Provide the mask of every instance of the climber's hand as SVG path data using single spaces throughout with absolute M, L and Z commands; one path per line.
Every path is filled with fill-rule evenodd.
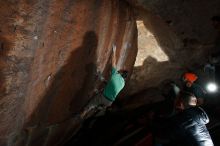
M 96 74 L 99 80 L 103 82 L 105 81 L 105 79 L 101 72 L 102 71 L 97 71 L 97 74 Z
M 112 49 L 114 54 L 116 51 L 116 45 L 113 45 Z

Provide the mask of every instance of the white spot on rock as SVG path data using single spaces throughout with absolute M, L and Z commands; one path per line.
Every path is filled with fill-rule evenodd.
M 38 40 L 38 36 L 34 36 L 34 40 Z

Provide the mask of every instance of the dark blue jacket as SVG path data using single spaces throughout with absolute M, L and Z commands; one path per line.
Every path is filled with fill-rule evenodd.
M 206 125 L 209 121 L 209 119 L 207 115 L 203 109 L 199 107 L 194 107 L 185 110 L 174 117 L 173 120 L 172 119 L 174 130 L 173 128 L 173 133 L 172 137 L 176 144 L 175 143 L 176 146 L 180 145 L 191 146 L 212 146 L 214 145 L 212 141 L 211 137 L 207 129 L 205 123 Z

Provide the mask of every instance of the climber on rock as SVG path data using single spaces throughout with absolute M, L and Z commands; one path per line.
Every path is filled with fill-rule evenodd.
M 128 71 L 124 70 L 117 70 L 116 67 L 116 48 L 114 45 L 112 52 L 113 50 L 112 61 L 112 65 L 111 74 L 108 80 L 106 81 L 105 82 L 105 86 L 101 92 L 97 92 L 99 93 L 93 97 L 92 98 L 84 108 L 81 114 L 81 116 L 82 118 L 86 116 L 90 111 L 98 107 L 102 107 L 100 108 L 105 109 L 108 107 L 113 103 L 120 92 L 123 88 L 124 88 L 126 79 L 128 75 Z M 104 81 L 104 79 L 102 76 L 99 78 L 103 78 L 100 80 Z

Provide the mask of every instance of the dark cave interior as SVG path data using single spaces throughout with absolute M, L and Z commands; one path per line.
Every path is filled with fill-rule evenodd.
M 153 133 L 156 125 L 160 125 L 158 130 L 162 138 L 169 129 L 166 125 L 170 121 L 160 116 L 168 114 L 171 110 L 163 94 L 166 83 L 174 82 L 178 85 L 181 84 L 181 77 L 184 72 L 195 72 L 198 76 L 197 83 L 204 88 L 209 80 L 215 81 L 220 86 L 220 0 L 200 1 L 190 0 L 79 0 L 1 0 L 0 5 L 0 115 L 0 146 L 51 146 L 92 145 L 96 146 L 121 145 L 133 145 L 137 146 L 148 145 L 153 145 Z M 100 73 L 107 79 L 111 68 L 112 46 L 116 46 L 116 68 L 128 70 L 129 79 L 126 83 L 125 87 L 111 107 L 107 108 L 105 114 L 100 116 L 98 111 L 83 119 L 79 119 L 75 114 L 79 112 L 94 95 L 94 92 L 103 87 L 103 83 L 99 78 Z M 211 94 L 207 93 L 202 107 L 208 114 L 210 121 L 207 127 L 215 145 L 220 145 L 220 91 Z M 207 72 L 204 67 L 210 66 L 216 69 Z

